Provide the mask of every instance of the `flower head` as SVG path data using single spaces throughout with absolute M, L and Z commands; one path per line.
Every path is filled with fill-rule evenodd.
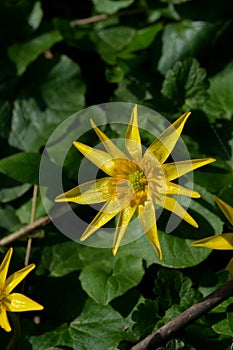
M 137 104 L 133 109 L 130 121 L 126 130 L 125 145 L 126 153 L 122 152 L 91 120 L 91 124 L 107 152 L 92 148 L 79 142 L 74 142 L 74 146 L 87 158 L 109 176 L 93 180 L 80 185 L 55 198 L 55 202 L 75 202 L 81 204 L 90 204 L 106 202 L 81 236 L 81 240 L 85 240 L 113 218 L 119 214 L 115 232 L 112 251 L 115 256 L 128 224 L 136 212 L 143 229 L 156 251 L 161 260 L 162 254 L 156 224 L 156 215 L 154 203 L 174 213 L 193 226 L 198 227 L 197 223 L 177 201 L 173 196 L 177 194 L 195 198 L 201 197 L 198 193 L 174 183 L 172 181 L 193 170 L 214 161 L 212 158 L 196 159 L 164 164 L 175 146 L 183 129 L 185 122 L 191 113 L 185 113 L 162 133 L 147 149 L 143 155 L 141 140 L 138 125 Z
M 35 268 L 35 264 L 31 264 L 14 273 L 6 279 L 8 271 L 11 257 L 14 250 L 11 247 L 6 254 L 0 266 L 0 326 L 7 332 L 11 331 L 11 327 L 9 323 L 7 315 L 7 311 L 16 312 L 30 311 L 37 310 L 42 310 L 44 307 L 22 294 L 18 293 L 11 293 L 14 288 L 26 277 L 29 272 Z
M 207 237 L 203 239 L 193 242 L 192 245 L 193 246 L 209 248 L 219 250 L 233 250 L 233 232 L 231 233 L 226 233 L 218 235 Z M 233 226 L 233 207 L 232 207 L 217 197 L 214 198 L 214 199 L 232 226 Z M 227 268 L 232 274 L 233 272 L 233 257 L 228 264 Z

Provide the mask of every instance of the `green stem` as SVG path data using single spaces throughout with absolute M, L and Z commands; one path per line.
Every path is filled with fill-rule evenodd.
M 20 323 L 19 318 L 17 315 L 9 313 L 9 315 L 12 321 L 13 325 L 13 334 L 11 339 L 9 343 L 6 348 L 6 350 L 15 350 L 21 333 L 21 327 Z

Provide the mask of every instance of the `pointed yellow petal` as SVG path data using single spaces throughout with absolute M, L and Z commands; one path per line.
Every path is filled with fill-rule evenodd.
M 212 158 L 204 158 L 202 159 L 197 159 L 181 161 L 173 163 L 171 163 L 163 164 L 163 169 L 167 180 L 170 181 L 180 177 L 185 174 L 198 168 L 213 162 L 216 160 Z
M 230 273 L 233 273 L 233 257 L 229 262 L 226 268 Z
M 105 203 L 98 213 L 81 236 L 80 240 L 83 241 L 89 237 L 100 228 L 108 222 L 114 217 L 122 210 L 125 208 L 124 202 L 122 199 L 122 201 L 116 198 L 115 200 Z
M 4 329 L 6 332 L 10 332 L 11 330 L 11 326 L 10 326 L 6 311 L 6 309 L 4 305 L 5 304 L 1 304 L 0 311 L 0 327 Z
M 5 295 L 8 295 L 28 274 L 31 271 L 35 268 L 35 264 L 31 264 L 27 266 L 9 276 L 6 281 L 4 291 Z
M 192 246 L 203 247 L 220 250 L 233 250 L 233 233 L 227 233 L 223 234 L 214 236 L 207 237 L 203 239 L 196 241 L 191 244 Z
M 151 200 L 149 200 L 145 202 L 144 206 L 140 205 L 138 208 L 138 218 L 142 227 L 155 250 L 160 260 L 161 258 L 162 260 L 162 252 L 158 235 L 156 221 L 155 211 L 153 203 Z
M 167 182 L 166 193 L 167 194 L 177 194 L 186 196 L 192 198 L 200 198 L 200 194 L 197 192 L 190 189 L 186 188 L 182 186 L 171 182 Z
M 129 204 L 126 208 L 121 211 L 119 217 L 114 237 L 113 246 L 112 251 L 114 256 L 115 256 L 117 252 L 121 241 L 128 225 L 136 209 L 136 206 L 131 207 Z
M 6 278 L 8 271 L 11 258 L 13 251 L 13 250 L 11 247 L 7 252 L 0 266 L 0 290 L 3 289 L 5 284 Z
M 36 310 L 42 310 L 43 308 L 44 307 L 31 299 L 22 294 L 18 293 L 13 293 L 9 295 L 4 300 L 4 304 L 5 304 L 8 311 L 15 312 L 31 311 Z
M 160 196 L 160 198 L 156 198 L 156 203 L 162 207 L 172 212 L 183 219 L 185 221 L 191 225 L 197 228 L 198 226 L 198 225 L 194 219 L 188 213 L 176 200 L 175 198 L 168 196 L 163 196 L 165 197 Z
M 102 142 L 105 148 L 112 158 L 121 158 L 125 159 L 127 158 L 125 154 L 106 136 L 96 125 L 92 119 L 91 120 L 91 124 L 92 126 L 99 138 Z
M 153 153 L 156 157 L 160 163 L 164 163 L 168 157 L 171 153 L 177 142 L 181 134 L 186 121 L 191 113 L 187 112 L 188 113 L 185 113 L 171 125 L 161 133 L 155 141 L 149 146 L 148 151 Z
M 133 160 L 140 160 L 142 157 L 142 151 L 141 140 L 139 131 L 138 126 L 138 118 L 137 105 L 135 105 L 132 112 L 130 121 L 129 122 L 127 129 L 126 134 L 125 146 L 129 154 Z
M 115 163 L 114 160 L 107 152 L 97 149 L 91 147 L 86 145 L 79 142 L 73 142 L 74 146 L 88 159 L 108 175 L 113 176 L 117 173 L 114 172 Z
M 117 195 L 116 190 L 116 179 L 112 177 L 104 178 L 94 180 L 87 182 L 68 191 L 56 197 L 55 202 L 73 202 L 81 204 L 90 204 L 99 203 L 111 200 Z
M 214 197 L 215 200 L 218 205 L 228 220 L 231 224 L 232 226 L 233 224 L 233 207 L 232 207 L 217 197 Z

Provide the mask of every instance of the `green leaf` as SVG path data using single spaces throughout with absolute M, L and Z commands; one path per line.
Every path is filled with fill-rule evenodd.
M 20 197 L 22 195 L 26 192 L 28 191 L 28 189 L 32 186 L 29 184 L 23 184 L 23 185 L 11 187 L 9 188 L 4 188 L 0 189 L 0 202 L 2 203 L 6 203 Z
M 120 0 L 116 1 L 110 0 L 92 0 L 93 3 L 97 12 L 101 13 L 112 14 L 123 8 L 129 7 L 132 3 L 133 5 L 134 0 Z
M 210 97 L 206 103 L 203 107 L 203 109 L 212 122 L 219 118 L 223 118 L 231 120 L 233 112 L 233 101 L 232 97 L 233 93 L 233 62 L 231 62 L 220 72 L 210 79 L 210 86 L 208 92 Z
M 122 316 L 109 305 L 105 306 L 98 304 L 96 304 L 92 301 L 88 300 L 81 315 L 74 320 L 70 325 L 70 330 L 73 341 L 74 350 L 88 350 L 92 349 L 99 350 L 105 350 L 116 349 L 117 345 L 123 340 L 128 338 L 127 331 L 124 329 L 127 329 L 127 321 L 122 318 Z
M 34 4 L 34 5 L 28 20 L 29 25 L 35 30 L 39 27 L 40 24 L 43 17 L 43 11 L 41 7 L 41 3 L 40 1 L 36 1 Z
M 233 331 L 229 323 L 229 321 L 227 317 L 226 318 L 220 321 L 212 326 L 213 330 L 217 333 L 220 334 L 227 336 L 233 336 Z
M 73 343 L 71 338 L 70 336 L 69 329 L 67 324 L 62 325 L 56 329 L 50 332 L 48 332 L 38 336 L 31 336 L 29 339 L 30 344 L 33 346 L 33 350 L 49 349 L 50 347 L 57 346 L 68 346 L 72 347 Z
M 8 48 L 8 53 L 10 58 L 16 65 L 18 75 L 22 75 L 25 71 L 30 63 L 36 60 L 44 51 L 49 49 L 56 43 L 62 40 L 62 37 L 58 31 L 50 31 L 52 32 L 45 33 L 25 43 L 17 43 Z
M 172 271 L 160 269 L 158 273 L 155 283 L 155 292 L 157 296 L 156 300 L 162 307 L 164 311 L 174 306 L 175 304 L 179 306 L 179 312 L 181 312 L 189 307 L 200 299 L 201 295 L 199 291 L 192 288 L 192 282 L 189 277 L 185 276 L 179 271 L 171 270 Z
M 94 33 L 91 33 L 91 37 L 95 45 L 97 50 L 101 56 L 103 60 L 109 64 L 116 64 L 116 60 L 119 53 L 129 46 L 136 34 L 136 29 L 126 26 L 116 26 L 118 27 L 107 28 L 101 29 Z
M 46 142 L 50 135 L 59 124 L 68 116 L 83 108 L 85 102 L 84 101 L 85 86 L 82 80 L 79 66 L 66 56 L 61 56 L 59 62 L 51 68 L 44 82 L 38 86 L 38 90 L 31 92 L 30 97 L 16 100 L 14 106 L 12 123 L 9 141 L 11 145 L 26 151 L 32 151 L 39 150 Z M 40 63 L 36 69 L 41 68 Z
M 53 245 L 52 247 L 45 247 L 42 253 L 41 262 L 37 269 L 37 273 L 40 274 L 49 271 L 50 275 L 56 277 L 63 276 L 70 273 L 74 271 L 81 270 L 84 265 L 83 261 L 80 257 L 80 250 L 84 247 L 79 244 L 75 242 L 68 241 L 63 243 Z
M 92 298 L 97 302 L 104 305 L 108 304 L 112 300 L 121 295 L 131 288 L 137 285 L 140 281 L 143 275 L 144 271 L 142 265 L 142 260 L 135 256 L 126 255 L 126 256 L 119 257 L 113 260 L 113 263 L 107 260 L 100 260 L 86 266 L 82 271 L 79 277 L 83 288 L 91 298 Z
M 0 207 L 0 227 L 2 227 L 10 231 L 13 231 L 15 227 L 17 227 L 20 223 L 15 213 L 15 209 L 11 206 L 8 205 L 3 208 Z
M 147 49 L 152 43 L 156 36 L 163 28 L 163 27 L 161 23 L 157 23 L 154 25 L 150 26 L 137 30 L 134 37 L 133 37 L 131 42 L 127 47 L 127 48 L 122 51 L 119 55 L 119 57 L 124 58 L 128 58 L 132 57 L 132 53 L 138 54 L 138 51 Z
M 109 66 L 111 67 L 107 67 L 105 73 L 106 79 L 111 83 L 119 83 L 124 77 L 124 72 L 120 66 Z
M 18 153 L 8 157 L 0 160 L 0 172 L 18 181 L 23 183 L 38 184 L 39 182 L 39 175 L 40 155 L 36 153 L 26 153 Z
M 206 78 L 206 72 L 204 68 L 200 68 L 199 64 L 197 60 L 193 58 L 194 59 L 188 59 L 175 63 L 172 69 L 168 70 L 165 75 L 165 79 L 163 83 L 162 90 L 162 94 L 169 99 L 172 100 L 172 103 L 180 107 L 184 110 L 195 109 L 202 107 L 208 98 L 207 90 L 208 86 L 208 82 Z
M 159 71 L 164 74 L 169 69 L 173 66 L 175 62 L 183 59 L 190 56 L 195 56 L 201 49 L 207 45 L 210 39 L 212 39 L 214 33 L 216 29 L 216 25 L 207 22 L 199 21 L 194 21 L 184 20 L 180 22 L 168 24 L 165 28 L 162 39 L 163 43 L 162 50 L 162 55 L 159 61 L 158 66 Z
M 145 337 L 153 331 L 156 323 L 160 320 L 160 316 L 158 315 L 159 311 L 159 308 L 156 300 L 151 300 L 147 299 L 144 303 L 139 304 L 136 309 L 132 314 L 132 319 L 135 323 L 133 326 L 133 330 L 134 334 L 138 335 L 139 338 L 143 338 Z

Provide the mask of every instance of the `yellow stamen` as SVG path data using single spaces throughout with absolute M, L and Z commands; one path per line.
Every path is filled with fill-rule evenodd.
M 141 171 L 138 170 L 128 175 L 128 179 L 132 187 L 135 192 L 143 191 L 144 190 L 147 183 L 144 173 Z

